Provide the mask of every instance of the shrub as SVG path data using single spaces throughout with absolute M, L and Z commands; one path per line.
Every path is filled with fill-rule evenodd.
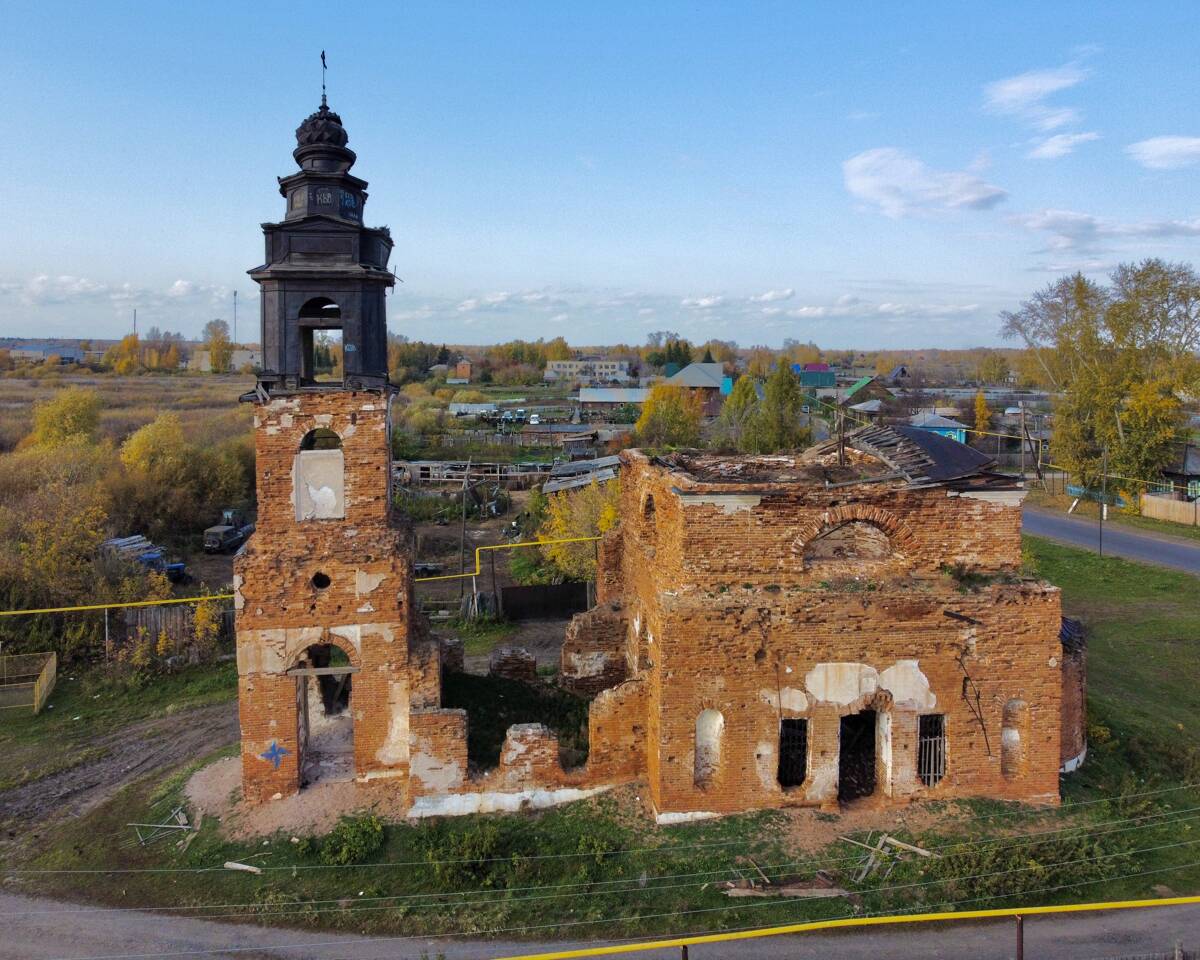
M 376 816 L 363 816 L 357 817 L 343 816 L 335 828 L 324 840 L 321 846 L 320 859 L 323 864 L 334 866 L 343 866 L 361 862 L 379 850 L 384 842 L 383 823 Z

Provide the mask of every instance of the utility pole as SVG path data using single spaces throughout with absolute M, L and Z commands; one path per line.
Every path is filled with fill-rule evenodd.
M 1019 401 L 1020 417 L 1020 428 L 1021 438 L 1019 442 L 1020 454 L 1020 473 L 1021 481 L 1024 482 L 1025 476 L 1025 438 L 1026 434 L 1025 419 L 1025 405 L 1023 400 Z
M 1104 520 L 1107 508 L 1106 485 L 1107 475 L 1107 445 L 1104 445 L 1102 455 L 1102 485 L 1100 511 L 1099 536 L 1099 556 L 1103 558 L 1103 528 Z
M 1023 960 L 1024 954 L 1023 949 L 1024 945 L 1023 932 L 1023 917 L 1019 915 L 1015 916 L 1016 926 L 1016 960 Z
M 838 462 L 839 466 L 845 465 L 845 411 L 839 407 L 837 417 L 838 445 Z
M 137 310 L 135 307 L 133 310 L 133 333 L 136 338 L 137 335 Z
M 236 288 L 233 293 L 233 345 L 237 347 L 238 341 L 237 332 L 238 294 Z

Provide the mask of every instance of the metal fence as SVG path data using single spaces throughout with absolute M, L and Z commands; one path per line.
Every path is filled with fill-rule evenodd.
M 31 709 L 35 715 L 40 712 L 56 683 L 57 669 L 57 658 L 55 652 L 43 653 L 6 655 L 0 656 L 0 709 Z

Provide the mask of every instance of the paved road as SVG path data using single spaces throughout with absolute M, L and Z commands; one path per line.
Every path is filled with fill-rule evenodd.
M 1200 541 L 1145 531 L 1114 522 L 1104 523 L 1103 540 L 1103 554 L 1118 556 L 1131 560 L 1167 566 L 1200 575 Z M 1051 511 L 1025 506 L 1023 514 L 1023 532 L 1094 551 L 1098 549 L 1099 538 L 1098 521 L 1086 518 L 1077 518 L 1058 511 Z
M 584 945 L 366 938 L 284 930 L 170 917 L 139 912 L 111 912 L 0 893 L 0 960 L 46 960 L 184 958 L 195 960 L 397 960 L 480 960 Z M 785 937 L 691 947 L 690 960 L 832 960 L 928 960 L 1009 960 L 1015 953 L 1012 921 L 987 924 L 964 922 L 955 925 L 885 928 L 870 931 Z M 1095 914 L 1070 914 L 1029 918 L 1025 926 L 1026 957 L 1083 960 L 1169 951 L 1178 939 L 1189 949 L 1200 947 L 1200 904 Z M 627 955 L 646 960 L 678 960 L 679 950 Z

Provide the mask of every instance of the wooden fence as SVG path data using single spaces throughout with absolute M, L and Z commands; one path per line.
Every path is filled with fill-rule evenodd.
M 57 675 L 57 658 L 55 652 L 45 653 L 6 655 L 0 656 L 0 709 L 26 708 L 36 714 L 40 712 L 55 686 Z
M 1144 495 L 1141 498 L 1141 511 L 1143 516 L 1190 526 L 1200 525 L 1200 500 L 1190 501 L 1175 499 L 1168 496 Z

